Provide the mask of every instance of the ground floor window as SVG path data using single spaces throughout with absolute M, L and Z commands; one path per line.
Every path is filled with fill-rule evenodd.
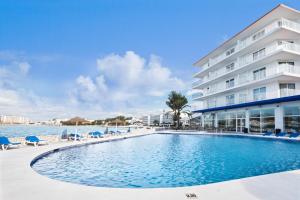
M 261 110 L 251 110 L 250 113 L 250 132 L 256 133 L 265 132 L 273 132 L 275 128 L 275 116 L 274 109 L 265 109 Z
M 288 132 L 300 132 L 300 106 L 293 106 L 289 107 L 285 107 L 284 110 L 284 123 L 285 131 Z
M 205 128 L 209 129 L 214 127 L 215 115 L 216 114 L 204 114 L 203 118 L 204 120 L 204 128 Z
M 242 132 L 245 126 L 245 112 L 232 112 L 230 113 L 218 113 L 218 128 L 222 129 L 225 131 L 227 131 Z

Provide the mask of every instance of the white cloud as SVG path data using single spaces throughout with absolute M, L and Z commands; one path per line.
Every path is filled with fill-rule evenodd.
M 126 109 L 128 111 L 133 109 L 146 107 L 146 104 L 151 104 L 155 98 L 161 98 L 172 90 L 181 90 L 185 89 L 185 85 L 181 79 L 173 76 L 169 68 L 162 65 L 161 59 L 157 56 L 151 54 L 149 61 L 132 51 L 128 51 L 123 55 L 111 54 L 97 60 L 98 73 L 95 77 L 91 76 L 79 76 L 76 81 L 76 88 L 71 94 L 71 98 L 74 102 L 82 104 L 94 106 L 95 104 L 103 109 L 122 110 Z M 162 100 L 162 106 L 165 106 Z
M 123 55 L 111 54 L 96 60 L 97 66 L 97 73 L 93 75 L 79 75 L 70 85 L 66 92 L 66 97 L 54 98 L 38 95 L 27 83 L 31 76 L 26 76 L 34 70 L 34 66 L 29 59 L 8 53 L 0 53 L 0 60 L 5 62 L 0 65 L 0 114 L 28 116 L 33 119 L 47 119 L 55 117 L 64 118 L 78 115 L 90 118 L 103 118 L 120 114 L 135 114 L 152 113 L 162 109 L 165 105 L 165 99 L 168 93 L 172 90 L 185 90 L 185 84 L 180 78 L 176 77 L 172 74 L 170 69 L 162 64 L 162 59 L 152 54 L 149 59 L 144 58 L 132 51 L 128 51 Z

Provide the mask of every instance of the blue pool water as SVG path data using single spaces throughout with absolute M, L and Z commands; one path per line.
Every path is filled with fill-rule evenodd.
M 289 170 L 300 169 L 300 143 L 283 141 L 258 139 L 243 137 L 210 136 L 192 135 L 165 135 L 157 134 L 153 135 L 78 147 L 62 150 L 48 155 L 36 161 L 32 167 L 39 173 L 54 179 L 80 184 L 103 187 L 138 188 L 148 188 L 188 186 L 205 184 L 241 178 Z
M 24 137 L 30 135 L 61 135 L 66 128 L 69 133 L 74 133 L 77 128 L 77 132 L 81 134 L 86 133 L 93 131 L 104 131 L 107 127 L 99 126 L 58 126 L 38 125 L 0 125 L 0 136 L 15 137 Z M 110 127 L 107 129 L 115 131 L 116 129 L 117 128 L 114 127 Z M 126 130 L 129 128 L 125 128 L 119 127 L 117 129 L 120 130 Z

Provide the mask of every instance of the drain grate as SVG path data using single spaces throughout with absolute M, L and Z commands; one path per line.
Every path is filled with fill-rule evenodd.
M 194 193 L 186 193 L 186 198 L 189 199 L 197 199 L 198 198 L 196 194 Z

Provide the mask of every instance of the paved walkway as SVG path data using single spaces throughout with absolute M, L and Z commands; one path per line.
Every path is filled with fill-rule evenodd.
M 37 173 L 30 167 L 30 163 L 33 159 L 41 154 L 54 149 L 77 144 L 83 144 L 98 141 L 103 141 L 115 139 L 121 139 L 124 137 L 130 137 L 151 134 L 149 130 L 146 132 L 133 134 L 100 139 L 91 139 L 81 142 L 68 142 L 52 144 L 45 146 L 26 148 L 4 151 L 0 152 L 0 200 L 77 200 L 81 199 L 94 200 L 153 200 L 181 200 L 188 199 L 211 200 L 225 199 L 226 200 L 256 200 L 260 199 L 269 200 L 296 200 L 300 199 L 300 170 L 286 172 L 241 179 L 199 186 L 174 188 L 152 189 L 130 189 L 108 188 L 94 187 L 64 182 L 48 178 Z M 187 195 L 197 195 L 193 198 L 188 198 Z

